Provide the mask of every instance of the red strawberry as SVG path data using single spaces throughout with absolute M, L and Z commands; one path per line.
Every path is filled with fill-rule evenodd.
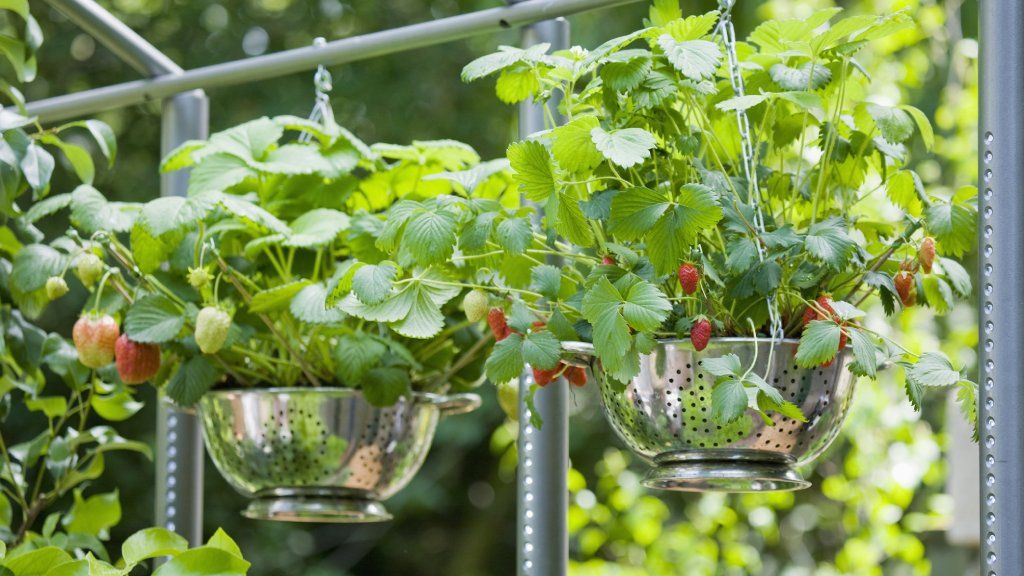
M 139 343 L 131 340 L 123 333 L 116 341 L 115 348 L 116 365 L 118 373 L 122 381 L 127 384 L 138 384 L 150 379 L 156 374 L 160 366 L 160 348 L 157 344 Z
M 554 381 L 557 377 L 560 371 L 561 365 L 559 364 L 554 368 L 549 370 L 545 370 L 534 367 L 532 369 L 534 380 L 536 384 L 543 387 Z
M 900 299 L 904 306 L 910 307 L 916 304 L 916 282 L 913 274 L 906 271 L 900 271 L 894 279 L 895 286 Z
M 931 237 L 926 237 L 922 242 L 919 248 L 918 254 L 918 258 L 920 262 L 922 271 L 927 274 L 931 273 L 936 254 L 935 240 Z
M 691 341 L 696 351 L 703 351 L 707 346 L 711 337 L 712 327 L 710 321 L 703 317 L 697 319 L 691 329 L 690 334 Z
M 697 291 L 701 277 L 699 270 L 692 263 L 683 263 L 678 270 L 678 279 L 684 293 L 688 295 L 692 295 Z
M 511 332 L 506 319 L 504 311 L 499 308 L 495 307 L 489 310 L 487 316 L 487 321 L 496 340 L 500 341 L 506 338 Z
M 109 315 L 93 315 L 81 316 L 74 325 L 72 335 L 74 344 L 81 363 L 90 368 L 99 368 L 108 364 L 114 360 L 115 344 L 120 334 L 117 322 Z
M 565 373 L 565 376 L 570 383 L 578 387 L 583 387 L 587 382 L 587 376 L 585 368 L 577 366 L 569 366 Z
M 802 326 L 806 326 L 808 324 L 812 321 L 817 320 L 819 316 L 816 310 L 810 306 L 806 308 L 806 309 L 803 315 L 801 323 Z
M 614 256 L 608 255 L 604 255 L 602 258 L 602 265 L 613 266 L 617 264 L 616 260 Z
M 821 294 L 816 301 L 819 308 L 825 312 L 825 314 L 818 312 L 818 319 L 824 319 L 830 317 L 835 317 L 835 312 L 831 304 L 832 300 L 831 295 L 827 294 Z

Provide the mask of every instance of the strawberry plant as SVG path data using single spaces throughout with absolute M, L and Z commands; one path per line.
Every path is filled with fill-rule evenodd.
M 331 120 L 324 124 L 293 117 L 261 118 L 179 147 L 162 162 L 163 171 L 191 168 L 188 197 L 160 198 L 143 204 L 113 203 L 89 185 L 36 203 L 23 219 L 29 224 L 58 211 L 69 211 L 72 229 L 52 242 L 29 245 L 16 257 L 10 283 L 23 300 L 34 298 L 49 280 L 74 283 L 89 292 L 80 322 L 113 317 L 120 332 L 114 352 L 116 380 L 128 384 L 151 380 L 180 404 L 192 404 L 213 386 L 341 385 L 361 389 L 371 402 L 385 406 L 411 390 L 436 391 L 471 388 L 481 379 L 484 354 L 492 342 L 467 315 L 479 321 L 488 308 L 487 295 L 471 289 L 461 268 L 447 264 L 453 251 L 440 240 L 452 211 L 481 202 L 492 209 L 515 195 L 505 171 L 508 162 L 482 163 L 472 148 L 454 141 L 416 142 L 408 146 L 382 144 L 368 146 Z M 106 345 L 97 346 L 93 330 L 79 349 L 83 363 L 109 362 Z M 386 250 L 404 234 L 406 251 L 390 255 Z M 382 212 L 391 206 L 407 208 L 384 218 Z M 466 311 L 458 309 L 465 293 Z
M 965 412 L 973 421 L 976 387 L 940 352 L 913 353 L 864 322 L 863 303 L 876 298 L 893 318 L 906 306 L 927 306 L 940 315 L 972 292 L 971 278 L 959 261 L 974 245 L 976 189 L 925 190 L 911 163 L 911 151 L 930 148 L 934 137 L 928 118 L 917 108 L 888 102 L 875 92 L 857 57 L 871 42 L 915 27 L 907 13 L 837 19 L 838 10 L 822 10 L 803 20 L 764 22 L 736 47 L 747 95 L 735 95 L 720 35 L 715 34 L 718 12 L 683 18 L 676 2 L 656 0 L 644 28 L 589 50 L 578 47 L 553 53 L 543 44 L 524 49 L 507 47 L 467 64 L 462 75 L 467 82 L 497 75 L 497 96 L 510 104 L 531 98 L 545 106 L 548 128 L 509 146 L 507 154 L 518 190 L 544 210 L 541 228 L 532 235 L 504 220 L 505 237 L 489 245 L 475 244 L 481 223 L 502 220 L 501 211 L 463 217 L 419 263 L 432 265 L 463 246 L 502 252 L 505 259 L 481 265 L 510 318 L 511 334 L 499 342 L 487 362 L 487 375 L 497 383 L 516 377 L 527 363 L 546 371 L 558 365 L 562 340 L 592 341 L 606 378 L 624 384 L 639 372 L 639 355 L 650 351 L 658 340 L 691 338 L 698 350 L 713 336 L 771 337 L 771 306 L 777 307 L 784 337 L 801 339 L 796 362 L 803 367 L 828 365 L 848 341 L 856 375 L 873 377 L 887 365 L 904 370 L 908 397 L 917 407 L 925 386 L 956 386 Z M 715 414 L 741 415 L 746 407 L 792 413 L 792 406 L 773 405 L 755 381 L 742 380 L 748 394 L 731 394 Z M 740 110 L 748 117 L 750 141 L 745 143 L 736 124 Z M 401 203 L 393 209 L 389 226 L 399 223 L 405 211 Z M 745 171 L 743 149 L 747 143 L 754 163 Z M 561 257 L 561 265 L 543 262 L 546 252 Z M 403 243 L 397 249 L 415 253 L 414 244 Z

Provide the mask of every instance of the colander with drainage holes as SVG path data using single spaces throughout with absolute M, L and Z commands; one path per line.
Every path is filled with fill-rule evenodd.
M 650 354 L 641 356 L 641 372 L 623 390 L 603 377 L 601 370 L 595 369 L 606 417 L 619 437 L 636 453 L 653 465 L 643 483 L 650 487 L 669 490 L 747 492 L 795 490 L 810 486 L 795 468 L 817 458 L 835 438 L 847 414 L 856 380 L 847 368 L 852 359 L 844 349 L 829 367 L 801 368 L 794 362 L 799 340 L 777 342 L 769 365 L 772 344 L 766 339 L 738 338 L 714 338 L 705 350 L 697 352 L 687 340 L 661 340 Z M 746 368 L 754 359 L 755 346 L 758 350 L 754 371 L 780 391 L 784 398 L 799 407 L 808 421 L 803 422 L 773 413 L 771 425 L 751 410 L 732 423 L 718 424 L 712 417 L 712 393 L 715 377 L 702 369 L 703 360 L 735 353 Z M 564 343 L 565 348 L 587 363 L 597 364 L 591 343 Z
M 368 403 L 359 391 L 342 388 L 272 388 L 268 389 L 218 390 L 207 393 L 199 403 L 206 445 L 213 462 L 229 484 L 244 495 L 254 499 L 242 514 L 255 519 L 318 522 L 376 522 L 392 518 L 381 502 L 406 486 L 421 467 L 431 444 L 440 416 L 471 411 L 480 405 L 479 397 L 471 394 L 441 395 L 420 393 L 404 397 L 391 407 L 375 407 Z

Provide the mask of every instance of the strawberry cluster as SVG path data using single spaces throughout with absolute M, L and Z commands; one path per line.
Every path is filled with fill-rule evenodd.
M 119 327 L 115 319 L 107 314 L 88 314 L 80 317 L 73 327 L 72 337 L 80 362 L 87 367 L 95 369 L 105 366 L 115 360 L 119 378 L 126 384 L 138 384 L 148 380 L 155 376 L 160 366 L 160 350 L 159 345 L 132 341 L 126 334 L 120 334 Z
M 587 381 L 586 369 L 582 367 L 569 365 L 561 361 L 554 367 L 548 370 L 532 367 L 534 381 L 540 386 L 545 386 L 556 380 L 559 376 L 564 376 L 573 386 L 581 387 L 585 385 Z M 514 332 L 508 324 L 506 316 L 502 308 L 494 307 L 488 311 L 487 322 L 497 342 L 503 340 Z M 542 322 L 534 322 L 534 328 L 542 328 L 546 325 Z

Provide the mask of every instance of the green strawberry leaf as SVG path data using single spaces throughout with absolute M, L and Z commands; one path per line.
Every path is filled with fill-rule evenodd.
M 509 146 L 506 152 L 511 167 L 514 172 L 514 178 L 518 185 L 519 190 L 530 200 L 537 202 L 545 202 L 554 191 L 555 184 L 553 169 L 551 163 L 551 157 L 546 148 L 539 142 L 528 140 L 514 143 Z
M 655 137 L 648 131 L 638 128 L 627 128 L 609 132 L 600 127 L 594 127 L 591 132 L 591 138 L 594 144 L 604 157 L 613 163 L 625 169 L 641 163 L 650 156 L 650 152 L 656 145 Z
M 175 303 L 166 296 L 159 294 L 149 294 L 135 301 L 131 306 L 126 316 L 124 325 L 126 333 L 131 340 L 143 343 L 162 343 L 176 338 L 184 327 L 185 317 Z
M 833 359 L 837 355 L 840 338 L 841 328 L 834 321 L 816 320 L 809 323 L 805 328 L 801 336 L 795 361 L 798 365 L 805 368 L 816 367 Z
M 485 372 L 488 379 L 493 383 L 506 382 L 519 377 L 525 368 L 525 363 L 523 355 L 523 337 L 519 334 L 514 333 L 495 344 L 492 353 L 487 359 L 485 365 Z
M 561 357 L 561 342 L 548 330 L 531 331 L 522 341 L 522 353 L 523 361 L 533 367 L 545 370 L 556 368 Z
M 192 406 L 223 377 L 223 373 L 204 356 L 200 355 L 191 358 L 180 365 L 166 386 L 166 391 L 169 397 L 176 403 L 182 406 Z
M 742 382 L 734 378 L 729 378 L 716 383 L 712 391 L 712 416 L 717 423 L 729 423 L 741 417 L 747 410 L 749 403 L 747 392 Z
M 948 358 L 940 352 L 925 352 L 920 357 L 917 362 L 907 369 L 906 377 L 921 386 L 951 386 L 957 384 L 962 378 L 960 372 L 954 369 Z
M 408 370 L 396 367 L 377 367 L 369 370 L 366 374 L 361 387 L 362 392 L 367 401 L 374 406 L 390 406 L 394 404 L 404 395 L 410 393 L 411 387 Z

